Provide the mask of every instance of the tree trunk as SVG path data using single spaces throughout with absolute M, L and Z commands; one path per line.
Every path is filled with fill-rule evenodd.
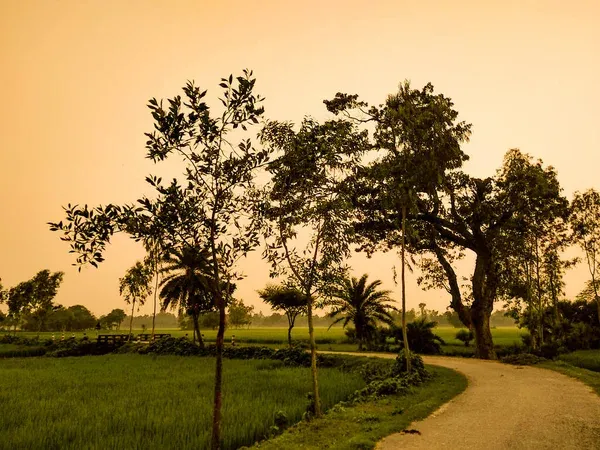
M 212 430 L 211 447 L 212 450 L 219 450 L 221 443 L 221 419 L 222 397 L 222 382 L 224 336 L 226 315 L 225 314 L 225 303 L 221 293 L 217 293 L 217 303 L 219 311 L 219 324 L 216 341 L 216 365 L 215 376 L 214 397 Z
M 199 327 L 199 316 L 195 311 L 192 316 L 194 329 L 194 334 L 197 335 L 198 341 L 200 348 L 204 348 L 204 342 L 203 342 Z
M 316 348 L 313 323 L 312 310 L 312 299 L 309 293 L 307 293 L 308 302 L 307 303 L 307 315 L 309 331 L 309 336 L 311 355 L 311 368 L 313 389 L 314 407 L 314 411 L 315 417 L 322 417 L 321 404 L 318 383 L 317 360 Z
M 135 299 L 133 299 L 132 304 L 132 311 L 130 320 L 129 331 L 128 341 L 132 340 L 131 339 L 132 333 L 132 325 L 134 313 L 135 303 Z
M 407 333 L 406 312 L 406 302 L 405 269 L 406 262 L 405 259 L 405 244 L 406 222 L 406 205 L 403 203 L 402 210 L 402 230 L 401 253 L 401 290 L 402 312 L 402 329 L 404 349 L 406 360 L 406 371 L 411 372 L 411 360 Z
M 292 345 L 292 329 L 294 325 L 294 321 L 289 314 L 287 315 L 288 319 L 288 345 L 291 349 Z
M 153 314 L 152 327 L 151 338 L 152 342 L 154 340 L 155 332 L 156 308 L 157 310 L 157 299 L 158 281 L 159 273 L 158 275 L 158 270 L 155 270 L 155 282 L 154 297 Z
M 497 359 L 494 347 L 493 340 L 490 328 L 490 318 L 493 308 L 493 304 L 497 287 L 495 275 L 495 268 L 491 257 L 486 251 L 480 251 L 477 256 L 472 282 L 474 299 L 471 308 L 471 318 L 475 334 L 476 350 L 476 357 L 483 359 Z

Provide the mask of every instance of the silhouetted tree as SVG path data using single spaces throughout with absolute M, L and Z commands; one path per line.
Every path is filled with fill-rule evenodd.
M 270 122 L 262 129 L 261 140 L 266 147 L 278 152 L 280 156 L 268 166 L 273 178 L 262 206 L 266 221 L 263 229 L 268 242 L 264 254 L 271 263 L 271 276 L 287 275 L 307 299 L 307 313 L 311 354 L 311 370 L 313 386 L 314 412 L 317 417 L 322 415 L 317 373 L 313 318 L 313 308 L 316 297 L 326 291 L 345 271 L 344 261 L 349 255 L 352 211 L 348 195 L 343 188 L 344 181 L 355 169 L 360 158 L 366 149 L 366 134 L 357 132 L 352 124 L 341 119 L 322 123 L 306 118 L 296 133 L 292 123 Z
M 288 345 L 292 347 L 292 330 L 295 324 L 296 318 L 301 314 L 306 313 L 307 303 L 307 299 L 301 291 L 291 286 L 281 285 L 267 285 L 264 289 L 258 291 L 260 297 L 274 310 L 284 312 L 288 322 Z

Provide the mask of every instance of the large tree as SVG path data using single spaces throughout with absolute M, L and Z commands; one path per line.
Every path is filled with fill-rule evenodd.
M 355 169 L 366 148 L 366 133 L 358 132 L 353 124 L 344 120 L 336 120 L 320 123 L 307 117 L 296 132 L 292 123 L 269 122 L 262 131 L 261 139 L 265 146 L 278 152 L 278 158 L 268 167 L 272 177 L 262 207 L 266 221 L 263 227 L 267 242 L 264 255 L 272 264 L 271 276 L 287 275 L 307 299 L 307 313 L 311 354 L 311 368 L 314 402 L 314 413 L 318 418 L 322 414 L 318 384 L 313 319 L 312 313 L 316 298 L 324 293 L 345 271 L 345 259 L 349 256 L 352 210 L 348 196 L 343 187 L 344 181 Z
M 600 284 L 598 273 L 600 268 L 600 193 L 592 189 L 582 192 L 576 192 L 571 203 L 571 226 L 573 239 L 580 247 L 584 251 L 586 261 L 591 278 L 588 286 L 593 292 L 593 297 L 598 309 L 598 316 L 600 321 L 600 297 L 598 287 Z
M 359 345 L 358 349 L 362 350 L 364 345 L 375 330 L 378 322 L 393 324 L 393 319 L 389 312 L 397 309 L 388 303 L 393 302 L 389 296 L 391 291 L 378 289 L 382 283 L 380 279 L 367 284 L 368 275 L 364 274 L 360 279 L 353 277 L 342 280 L 330 294 L 331 298 L 325 304 L 333 308 L 327 316 L 336 319 L 330 327 L 342 321 L 345 328 L 351 321 L 354 325 Z
M 371 107 L 365 102 L 358 100 L 358 96 L 338 93 L 333 100 L 325 101 L 327 108 L 334 113 L 342 114 L 359 123 L 373 122 L 375 126 L 372 143 L 378 157 L 375 162 L 358 173 L 349 188 L 356 192 L 353 199 L 363 214 L 357 225 L 364 240 L 362 248 L 370 253 L 377 249 L 400 248 L 403 341 L 405 352 L 409 352 L 409 340 L 406 334 L 406 283 L 405 279 L 407 242 L 408 236 L 414 234 L 409 219 L 418 212 L 417 201 L 425 195 L 435 198 L 440 185 L 447 176 L 449 171 L 458 168 L 467 157 L 460 148 L 460 143 L 467 140 L 470 134 L 470 125 L 457 121 L 458 114 L 453 108 L 451 100 L 440 94 L 434 94 L 432 85 L 428 84 L 421 90 L 412 88 L 407 80 L 400 85 L 397 93 L 389 96 L 384 104 L 377 107 Z M 407 368 L 410 371 L 410 358 L 406 358 Z
M 296 288 L 290 285 L 271 285 L 266 286 L 263 290 L 258 291 L 260 298 L 267 303 L 274 311 L 283 311 L 288 321 L 288 345 L 292 348 L 292 330 L 295 324 L 296 318 L 301 314 L 305 314 L 307 307 L 307 300 L 304 294 Z
M 374 121 L 377 127 L 373 137 L 374 145 L 381 155 L 355 182 L 355 202 L 362 214 L 358 227 L 369 240 L 385 247 L 401 246 L 405 238 L 409 240 L 411 252 L 433 255 L 435 263 L 429 267 L 441 274 L 451 294 L 450 306 L 456 311 L 464 324 L 475 331 L 477 356 L 487 359 L 496 359 L 489 321 L 503 278 L 503 259 L 512 244 L 506 238 L 515 227 L 532 227 L 534 217 L 552 214 L 562 199 L 554 170 L 532 162 L 529 156 L 513 149 L 506 155 L 503 168 L 495 177 L 475 178 L 459 170 L 467 157 L 459 146 L 470 137 L 470 125 L 457 121 L 458 115 L 450 99 L 440 94 L 434 95 L 432 86 L 428 85 L 421 90 L 413 90 L 404 84 L 397 95 L 390 97 L 384 106 L 370 108 L 354 96 L 339 93 L 335 99 L 327 103 L 330 110 L 348 115 L 359 121 Z M 474 268 L 470 278 L 470 304 L 464 301 L 459 279 L 453 263 L 467 252 L 475 256 Z M 408 219 L 409 229 L 402 232 L 403 216 Z M 534 210 L 535 214 L 528 218 L 527 213 Z
M 154 131 L 146 134 L 148 157 L 155 162 L 176 158 L 183 160 L 185 167 L 182 179 L 173 179 L 171 183 L 165 185 L 160 177 L 148 176 L 147 181 L 156 191 L 154 198 L 142 197 L 136 203 L 122 206 L 110 205 L 93 208 L 68 205 L 66 222 L 50 223 L 51 229 L 63 231 L 63 239 L 71 242 L 72 250 L 78 255 L 77 264 L 90 264 L 95 266 L 103 260 L 102 254 L 112 235 L 117 232 L 125 232 L 137 240 L 146 241 L 151 238 L 158 238 L 163 249 L 176 248 L 184 244 L 192 247 L 199 242 L 206 243 L 211 254 L 212 276 L 211 288 L 220 317 L 216 346 L 215 384 L 211 449 L 218 449 L 221 445 L 222 364 L 227 285 L 242 276 L 236 269 L 238 261 L 259 244 L 259 236 L 252 213 L 255 209 L 251 204 L 256 201 L 254 181 L 256 175 L 269 160 L 270 151 L 255 148 L 251 138 L 242 139 L 249 126 L 258 123 L 264 112 L 259 103 L 263 100 L 254 94 L 255 82 L 251 71 L 245 70 L 243 75 L 235 78 L 231 75 L 221 80 L 222 96 L 218 99 L 224 107 L 216 115 L 205 100 L 206 93 L 189 81 L 183 89 L 185 100 L 178 96 L 168 100 L 167 106 L 155 99 L 151 99 L 148 106 L 154 120 Z M 232 138 L 240 138 L 236 146 Z
M 36 328 L 40 332 L 44 327 L 45 321 L 53 306 L 53 300 L 63 279 L 64 273 L 60 272 L 51 273 L 49 270 L 43 270 L 39 272 L 30 280 L 20 283 L 8 291 L 7 302 L 9 310 L 9 316 L 15 320 L 15 329 L 23 314 L 28 314 L 34 316 L 37 324 Z

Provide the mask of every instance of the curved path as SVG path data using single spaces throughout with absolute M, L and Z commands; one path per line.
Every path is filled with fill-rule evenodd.
M 409 428 L 418 430 L 420 434 L 395 434 L 381 440 L 376 448 L 380 450 L 403 449 L 562 449 L 600 449 L 600 397 L 589 387 L 577 380 L 553 371 L 529 366 L 524 367 L 474 359 L 429 356 L 423 358 L 426 363 L 447 367 L 463 373 L 468 379 L 469 385 L 465 391 L 444 405 L 424 420 L 412 423 Z M 376 356 L 390 358 L 395 356 L 387 354 L 372 354 Z

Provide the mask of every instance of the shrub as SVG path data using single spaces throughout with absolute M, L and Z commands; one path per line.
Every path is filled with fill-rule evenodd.
M 407 325 L 407 333 L 410 349 L 416 353 L 427 354 L 441 354 L 441 349 L 440 344 L 444 344 L 443 339 L 433 333 L 433 328 L 438 324 L 435 322 L 428 322 L 426 318 L 420 318 L 408 324 Z
M 48 347 L 48 351 L 46 352 L 46 356 L 55 357 L 80 356 L 93 355 L 100 355 L 110 353 L 116 348 L 112 346 L 99 345 L 95 342 L 87 340 L 78 340 L 74 338 L 70 338 L 63 341 L 57 341 Z
M 470 347 L 470 342 L 474 339 L 474 335 L 472 331 L 473 330 L 461 329 L 456 333 L 455 338 L 460 341 L 464 343 L 466 347 Z
M 392 367 L 391 374 L 392 377 L 406 376 L 406 354 L 403 348 L 399 353 Z M 422 358 L 418 355 L 410 351 L 410 357 L 411 367 L 412 373 L 417 373 L 423 375 L 427 374 Z
M 521 353 L 519 354 L 506 356 L 500 359 L 501 361 L 508 364 L 519 365 L 533 365 L 545 361 L 545 358 L 540 357 L 536 355 L 529 353 Z

